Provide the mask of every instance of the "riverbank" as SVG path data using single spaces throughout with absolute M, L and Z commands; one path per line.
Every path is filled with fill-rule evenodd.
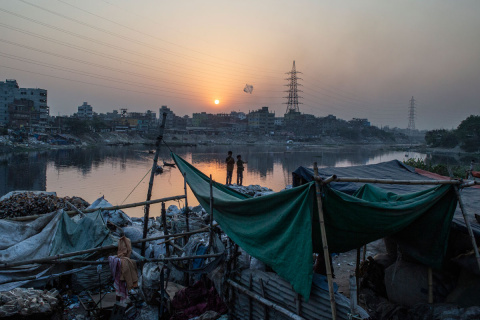
M 219 135 L 189 134 L 190 135 L 174 134 L 168 134 L 164 136 L 164 141 L 170 146 L 219 146 L 223 145 L 228 146 L 234 145 L 253 146 L 269 146 L 273 145 L 278 146 L 284 145 L 291 148 L 314 147 L 336 148 L 350 146 L 357 146 L 379 148 L 396 148 L 405 149 L 409 144 L 405 141 L 383 141 L 382 139 L 374 138 L 363 139 L 359 141 L 340 137 L 290 138 L 282 136 L 268 136 L 248 134 Z M 20 141 L 12 136 L 0 136 L 0 153 L 66 149 L 86 148 L 104 146 L 116 146 L 135 145 L 139 144 L 146 145 L 155 146 L 156 138 L 154 135 L 146 136 L 135 133 L 117 132 L 110 132 L 106 133 L 92 133 L 81 135 L 64 134 L 60 135 L 35 135 L 25 138 Z

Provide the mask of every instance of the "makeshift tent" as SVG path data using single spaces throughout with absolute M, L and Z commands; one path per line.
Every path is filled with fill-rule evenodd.
M 214 218 L 230 238 L 243 248 L 246 252 L 267 264 L 281 276 L 290 282 L 295 290 L 308 300 L 310 292 L 312 279 L 312 251 L 321 252 L 321 244 L 314 181 L 309 183 L 273 194 L 254 198 L 239 193 L 221 184 L 213 182 L 213 208 Z M 324 186 L 322 197 L 328 243 L 331 252 L 345 252 L 386 236 L 395 235 L 405 248 L 412 251 L 412 256 L 430 266 L 437 267 L 441 264 L 446 248 L 451 218 L 456 206 L 456 198 L 452 186 L 442 186 L 407 195 L 398 195 L 370 186 L 361 189 L 353 196 Z M 210 207 L 209 178 L 177 155 L 171 154 L 181 172 L 186 174 L 186 180 L 201 205 L 208 211 Z M 424 240 L 426 233 L 431 234 Z
M 88 214 L 77 222 L 73 220 L 62 209 L 42 216 L 31 222 L 23 222 L 0 220 L 0 263 L 8 263 L 35 259 L 109 245 L 113 243 L 110 234 L 103 221 L 100 211 Z M 38 277 L 46 273 L 62 272 L 66 270 L 55 269 L 44 265 L 30 265 L 0 270 L 0 291 L 7 291 L 26 284 L 31 281 L 23 281 L 22 278 L 34 275 Z M 86 256 L 77 256 L 76 259 Z
M 381 179 L 410 180 L 447 180 L 450 178 L 435 174 L 409 166 L 398 160 L 393 160 L 376 164 L 345 167 L 333 167 L 319 168 L 319 177 L 326 178 L 336 174 L 339 177 L 351 177 Z M 480 186 L 465 188 L 460 191 L 466 208 L 468 213 L 480 213 Z M 400 194 L 417 192 L 429 189 L 429 185 L 410 185 L 388 184 L 381 184 L 382 189 Z M 293 185 L 313 181 L 313 169 L 304 167 L 300 167 L 292 173 Z M 363 183 L 353 182 L 334 182 L 329 185 L 334 189 L 352 194 L 364 185 Z M 453 227 L 467 233 L 464 219 L 458 205 L 453 218 Z M 475 219 L 473 214 L 469 214 L 469 219 L 472 229 L 476 237 L 480 240 L 480 225 Z

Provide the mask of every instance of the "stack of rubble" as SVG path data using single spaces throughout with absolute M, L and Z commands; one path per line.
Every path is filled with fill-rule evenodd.
M 58 291 L 54 289 L 47 291 L 37 290 L 33 289 L 17 288 L 10 291 L 0 292 L 0 317 L 25 317 L 31 315 L 37 315 L 41 314 L 45 315 L 54 313 L 59 303 L 58 295 Z
M 274 191 L 273 190 L 266 187 L 263 187 L 259 185 L 253 185 L 245 186 L 231 185 L 229 187 L 241 193 L 256 197 L 262 196 L 274 193 Z
M 68 202 L 74 205 L 77 209 L 83 210 L 88 207 L 89 204 L 83 199 L 79 197 L 57 197 L 56 195 L 43 193 L 29 192 L 23 192 L 21 193 L 13 193 L 11 196 L 2 198 L 0 202 L 0 219 L 11 218 L 25 216 L 45 214 L 64 208 L 71 210 L 70 206 L 66 203 Z

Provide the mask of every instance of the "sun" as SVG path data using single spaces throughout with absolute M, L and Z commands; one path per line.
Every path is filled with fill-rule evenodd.
M 218 99 L 213 102 L 218 105 L 220 101 Z

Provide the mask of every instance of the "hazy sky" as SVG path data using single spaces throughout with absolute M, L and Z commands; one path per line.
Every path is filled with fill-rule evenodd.
M 470 114 L 480 114 L 480 1 L 383 1 L 258 0 L 228 1 L 185 0 L 169 1 L 147 0 L 138 1 L 114 0 L 1 0 L 0 5 L 0 80 L 16 79 L 22 87 L 40 87 L 48 90 L 48 101 L 52 115 L 75 113 L 83 101 L 88 101 L 97 113 L 121 108 L 141 112 L 151 109 L 157 112 L 160 105 L 168 105 L 178 116 L 203 111 L 212 113 L 255 110 L 266 105 L 279 116 L 285 113 L 286 79 L 295 59 L 302 86 L 300 111 L 321 116 L 332 114 L 343 119 L 366 117 L 375 125 L 407 128 L 409 101 L 413 95 L 416 100 L 416 125 L 417 129 L 454 128 Z M 252 94 L 243 93 L 246 83 L 254 86 Z

